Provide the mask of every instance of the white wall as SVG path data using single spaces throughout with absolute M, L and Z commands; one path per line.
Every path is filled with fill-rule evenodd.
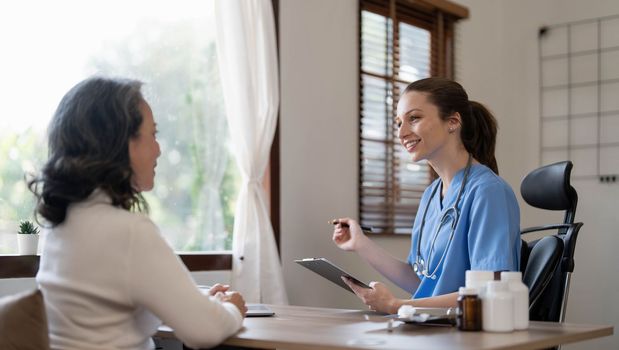
M 287 0 L 280 2 L 280 51 L 282 102 L 281 111 L 281 198 L 282 210 L 281 235 L 284 276 L 291 304 L 339 307 L 362 307 L 355 297 L 295 265 L 292 260 L 299 257 L 324 256 L 365 280 L 384 280 L 353 254 L 340 251 L 330 242 L 331 229 L 325 222 L 332 217 L 357 214 L 358 77 L 357 0 Z M 501 175 L 510 183 L 519 196 L 519 182 L 527 172 L 539 166 L 538 113 L 538 69 L 537 32 L 540 26 L 619 13 L 619 1 L 541 0 L 463 0 L 458 2 L 470 8 L 471 16 L 459 26 L 458 77 L 473 99 L 481 101 L 494 111 L 500 126 L 497 153 Z M 619 192 L 619 185 L 604 185 L 591 180 L 573 181 L 580 197 L 576 219 L 585 223 L 577 244 L 576 265 L 567 313 L 567 321 L 619 325 L 619 305 L 613 299 L 614 291 L 619 290 L 619 276 L 613 270 L 619 263 L 619 254 L 613 253 L 619 242 L 619 220 L 615 208 Z M 560 214 L 542 213 L 529 208 L 521 200 L 522 226 L 529 226 L 562 218 Z M 393 237 L 374 240 L 399 257 L 406 258 L 410 243 L 409 238 Z M 568 349 L 578 349 L 596 345 L 601 348 L 619 348 L 619 336 L 564 347 Z

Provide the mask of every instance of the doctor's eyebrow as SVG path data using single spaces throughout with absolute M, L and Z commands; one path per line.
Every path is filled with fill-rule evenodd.
M 413 112 L 417 111 L 420 112 L 424 112 L 421 109 L 417 108 L 413 108 L 402 114 L 403 117 L 407 116 Z M 401 117 L 400 116 L 396 116 L 394 119 L 394 122 L 398 122 L 401 121 Z
M 422 109 L 418 108 L 413 108 L 409 110 L 402 115 L 406 115 L 405 116 L 415 111 L 422 112 L 423 112 Z

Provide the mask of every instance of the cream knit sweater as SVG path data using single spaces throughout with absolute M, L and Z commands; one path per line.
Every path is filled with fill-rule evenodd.
M 201 293 L 183 264 L 163 238 L 154 224 L 148 217 L 112 206 L 110 198 L 97 189 L 86 201 L 70 205 L 66 220 L 48 233 L 42 251 L 37 281 L 44 295 L 52 348 L 65 350 L 114 349 L 153 349 L 151 337 L 162 322 L 173 328 L 177 337 L 190 347 L 212 347 L 239 330 L 242 325 L 242 315 L 232 303 L 222 303 Z

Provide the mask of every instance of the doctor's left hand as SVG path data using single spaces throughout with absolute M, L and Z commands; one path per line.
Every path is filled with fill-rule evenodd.
M 371 310 L 393 314 L 397 313 L 399 308 L 404 303 L 399 299 L 395 298 L 394 296 L 385 285 L 379 282 L 372 282 L 368 285 L 372 288 L 370 289 L 362 287 L 356 284 L 351 280 L 343 276 L 342 279 Z

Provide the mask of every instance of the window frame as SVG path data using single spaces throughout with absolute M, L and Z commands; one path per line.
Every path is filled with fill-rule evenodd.
M 430 31 L 430 76 L 440 76 L 454 79 L 455 72 L 454 61 L 455 46 L 454 33 L 455 23 L 461 19 L 468 18 L 469 12 L 467 8 L 446 0 L 359 0 L 358 19 L 359 67 L 359 129 L 358 148 L 359 152 L 358 201 L 358 213 L 360 221 L 365 221 L 363 216 L 368 215 L 368 221 L 372 210 L 364 209 L 364 170 L 363 166 L 365 157 L 363 151 L 364 134 L 363 117 L 363 103 L 364 75 L 386 81 L 384 100 L 390 91 L 392 93 L 393 103 L 387 116 L 390 120 L 391 130 L 397 130 L 394 121 L 398 99 L 400 92 L 397 83 L 407 83 L 398 77 L 400 61 L 399 56 L 399 45 L 400 39 L 399 24 L 404 23 Z M 393 68 L 391 73 L 383 75 L 363 71 L 363 42 L 362 21 L 363 11 L 368 11 L 392 19 L 392 53 L 391 60 Z M 385 217 L 375 220 L 382 223 L 375 234 L 382 236 L 407 236 L 396 232 L 397 199 L 400 195 L 399 187 L 394 175 L 399 169 L 395 148 L 393 144 L 393 135 L 389 134 L 383 141 L 387 144 L 385 159 L 388 170 L 384 173 L 382 196 L 385 200 L 377 205 L 380 209 L 375 209 L 375 213 L 381 213 Z M 433 179 L 436 175 L 428 165 L 428 178 Z M 416 215 L 417 207 L 411 214 Z M 411 231 L 413 219 L 410 223 Z M 386 109 L 388 104 L 384 102 Z

